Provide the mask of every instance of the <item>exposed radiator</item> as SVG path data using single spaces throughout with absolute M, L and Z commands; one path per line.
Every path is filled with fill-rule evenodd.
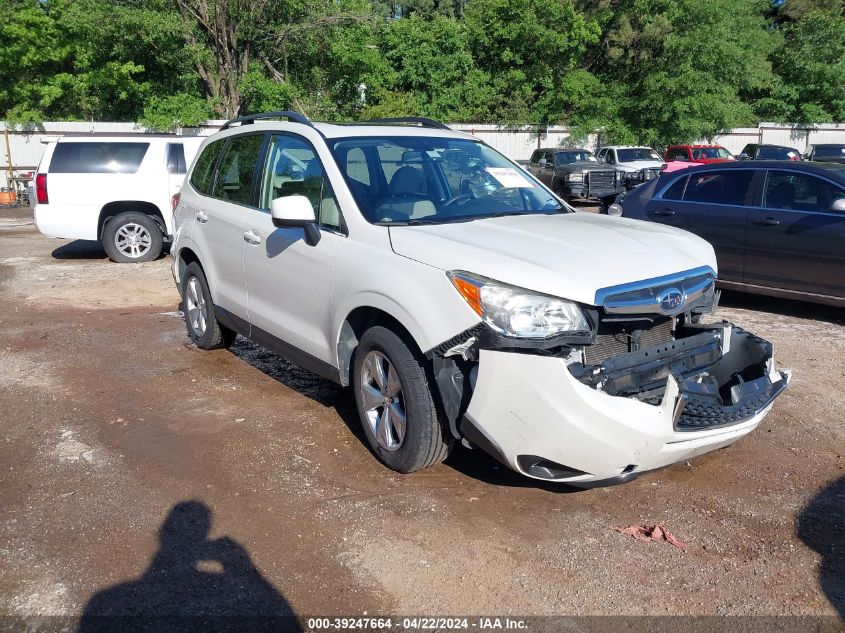
M 595 344 L 585 348 L 586 364 L 598 364 L 610 357 L 615 356 L 639 349 L 658 345 L 673 340 L 673 319 L 667 318 L 657 322 L 601 323 Z

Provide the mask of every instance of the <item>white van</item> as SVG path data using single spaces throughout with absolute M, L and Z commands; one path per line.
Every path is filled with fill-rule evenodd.
M 115 262 L 143 262 L 155 259 L 160 255 L 164 240 L 172 234 L 172 196 L 178 192 L 187 170 L 203 139 L 190 137 L 137 135 L 132 137 L 64 137 L 48 144 L 35 177 L 35 222 L 39 231 L 46 236 L 71 239 L 100 240 L 109 257 Z

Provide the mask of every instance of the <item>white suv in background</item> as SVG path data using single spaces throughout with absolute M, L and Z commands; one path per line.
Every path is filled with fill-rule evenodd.
M 172 196 L 179 191 L 186 172 L 203 139 L 186 137 L 137 135 L 130 137 L 64 137 L 48 144 L 35 176 L 35 223 L 41 233 L 50 237 L 101 241 L 106 252 L 114 262 L 142 262 L 156 259 L 161 253 L 164 240 L 172 234 Z
M 299 114 L 288 112 L 236 118 L 204 143 L 183 187 L 175 211 L 173 270 L 191 339 L 204 350 L 228 346 L 239 333 L 313 371 L 352 389 L 363 429 L 376 456 L 395 471 L 411 472 L 443 460 L 456 441 L 485 450 L 506 465 L 530 477 L 584 485 L 589 482 L 618 481 L 731 444 L 757 427 L 790 377 L 774 367 L 771 344 L 727 322 L 703 325 L 699 316 L 714 309 L 716 261 L 711 245 L 694 235 L 668 226 L 574 212 L 535 178 L 479 140 L 426 119 L 387 120 L 345 125 L 313 123 Z

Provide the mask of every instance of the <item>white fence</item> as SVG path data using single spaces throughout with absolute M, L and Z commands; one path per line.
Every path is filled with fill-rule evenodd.
M 40 161 L 46 143 L 61 136 L 95 135 L 128 136 L 149 133 L 144 129 L 132 123 L 100 122 L 46 122 L 35 130 L 9 129 L 9 153 L 14 171 L 19 172 L 33 171 Z M 810 143 L 845 143 L 845 124 L 823 124 L 808 126 L 762 123 L 754 128 L 737 128 L 716 136 L 712 141 L 723 145 L 734 154 L 739 153 L 747 143 L 767 143 L 794 147 L 803 153 Z M 451 128 L 475 135 L 514 160 L 528 159 L 535 148 L 561 146 L 569 143 L 570 137 L 568 127 L 554 126 L 538 131 L 533 127 L 498 126 L 491 124 L 452 124 Z M 188 136 L 208 136 L 219 128 L 224 121 L 209 121 L 206 126 L 181 130 L 177 135 Z M 7 156 L 5 143 L 0 143 L 2 150 L 2 163 L 0 167 L 0 186 L 7 186 Z M 594 149 L 598 138 L 592 135 L 580 146 Z M 0 133 L 6 128 L 0 121 Z

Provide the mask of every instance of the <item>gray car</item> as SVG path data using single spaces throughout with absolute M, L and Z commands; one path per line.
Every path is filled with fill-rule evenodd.
M 601 164 L 591 151 L 581 149 L 541 148 L 534 151 L 528 166 L 530 172 L 566 201 L 580 200 L 599 201 L 604 208 L 611 203 L 617 195 L 625 190 L 625 185 L 616 170 Z

